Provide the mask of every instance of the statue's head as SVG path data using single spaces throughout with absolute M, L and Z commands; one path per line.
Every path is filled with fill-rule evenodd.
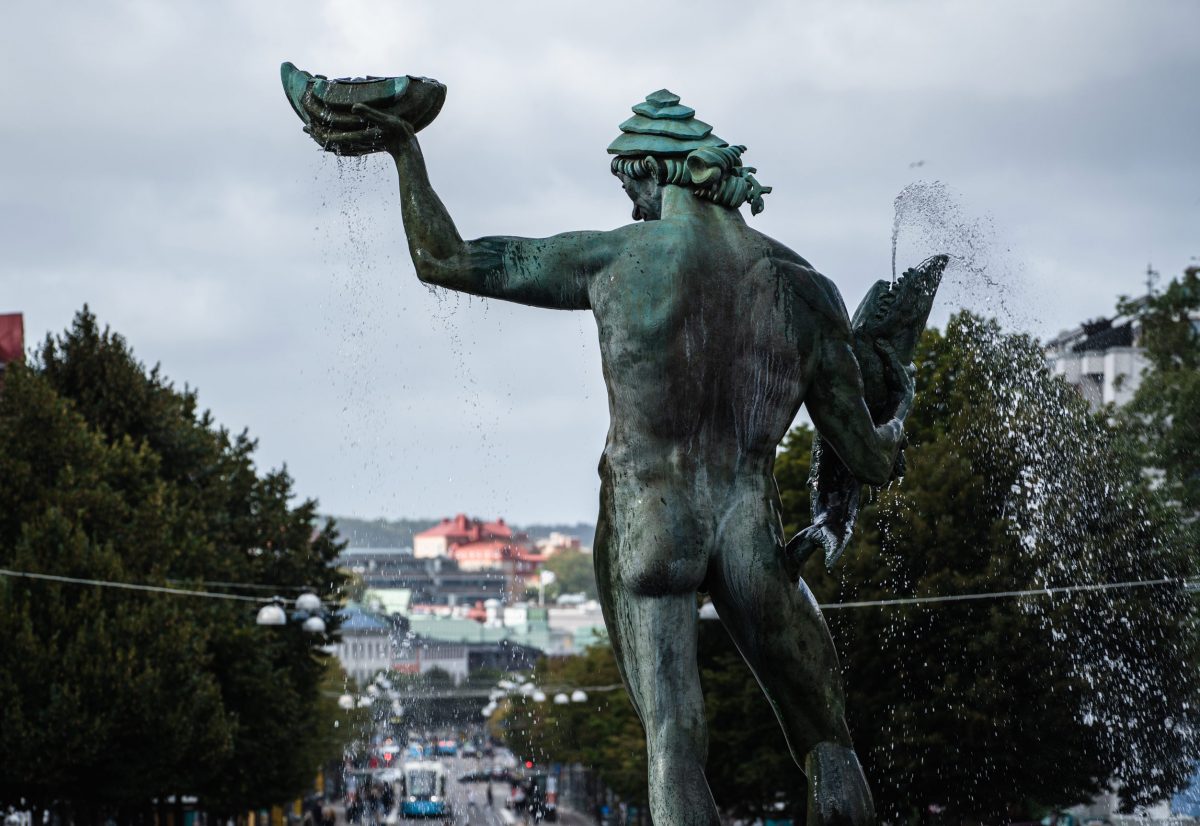
M 694 118 L 694 110 L 681 104 L 678 96 L 664 89 L 653 93 L 633 108 L 634 115 L 619 126 L 622 133 L 607 149 L 615 156 L 610 166 L 634 204 L 634 220 L 657 220 L 661 215 L 662 189 L 668 185 L 686 186 L 697 196 L 732 209 L 750 202 L 753 215 L 764 209 L 762 196 L 772 190 L 759 184 L 752 175 L 756 170 L 740 163 L 745 146 L 730 146 L 712 133 L 712 127 Z

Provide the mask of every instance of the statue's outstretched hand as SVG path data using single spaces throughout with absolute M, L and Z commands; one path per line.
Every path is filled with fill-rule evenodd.
M 386 150 L 393 153 L 415 141 L 415 130 L 407 120 L 361 103 L 353 106 L 351 111 L 364 118 L 373 125 L 369 129 L 378 134 L 382 147 Z
M 333 109 L 309 92 L 302 97 L 301 104 L 309 115 L 309 123 L 304 129 L 324 149 L 339 155 L 360 155 L 383 151 L 394 152 L 412 140 L 414 131 L 410 124 L 402 119 L 361 104 L 355 104 L 352 108 L 352 114 Z

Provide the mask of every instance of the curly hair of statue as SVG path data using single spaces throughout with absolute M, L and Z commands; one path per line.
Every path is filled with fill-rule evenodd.
M 672 184 L 690 187 L 695 195 L 725 207 L 736 208 L 745 203 L 750 203 L 752 214 L 759 214 L 765 207 L 762 196 L 771 192 L 771 187 L 762 185 L 752 176 L 756 168 L 742 166 L 740 157 L 747 147 L 739 145 L 722 147 L 705 147 L 692 151 L 683 159 L 671 157 L 661 158 L 650 155 L 638 157 L 615 157 L 610 165 L 613 175 L 622 174 L 635 179 L 655 179 L 660 185 Z

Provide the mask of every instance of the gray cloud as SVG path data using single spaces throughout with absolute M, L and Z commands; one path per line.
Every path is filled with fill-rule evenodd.
M 1006 290 L 950 279 L 936 321 L 963 303 L 1043 335 L 1111 309 L 1116 294 L 1136 292 L 1147 260 L 1171 275 L 1198 254 L 1200 98 L 1194 90 L 1200 8 L 1192 3 L 763 2 L 736 9 L 717 2 L 612 3 L 279 2 L 227 3 L 123 2 L 14 7 L 0 36 L 0 67 L 8 79 L 0 132 L 0 310 L 24 310 L 31 339 L 63 328 L 84 301 L 180 383 L 194 385 L 222 423 L 258 435 L 263 465 L 288 464 L 303 494 L 317 496 L 330 511 L 368 515 L 439 515 L 462 509 L 519 520 L 590 519 L 596 507 L 595 464 L 608 422 L 591 318 L 439 295 L 416 282 L 403 240 L 390 165 L 382 158 L 340 163 L 314 150 L 282 96 L 276 68 L 283 59 L 324 74 L 429 74 L 450 85 L 448 105 L 422 137 L 433 180 L 466 236 L 614 227 L 628 220 L 629 206 L 607 171 L 606 147 L 631 104 L 661 85 L 673 89 L 725 138 L 749 145 L 748 160 L 776 190 L 754 225 L 793 246 L 838 283 L 851 306 L 874 279 L 889 274 L 892 198 L 916 178 L 942 181 L 956 194 L 965 218 L 987 229 L 988 259 Z M 915 235 L 901 238 L 902 265 L 932 252 Z

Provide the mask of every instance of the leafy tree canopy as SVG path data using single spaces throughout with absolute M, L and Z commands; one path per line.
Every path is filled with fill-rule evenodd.
M 199 794 L 209 808 L 230 811 L 292 799 L 310 784 L 318 765 L 341 747 L 333 736 L 333 704 L 319 692 L 329 660 L 298 627 L 264 628 L 255 625 L 256 603 L 154 594 L 7 577 L 0 582 L 0 800 L 119 812 L 169 795 Z M 254 442 L 244 433 L 233 437 L 198 409 L 195 392 L 175 389 L 156 368 L 146 371 L 120 336 L 100 327 L 86 307 L 63 336 L 47 338 L 31 365 L 10 365 L 0 397 L 0 567 L 18 571 L 266 596 L 274 592 L 295 596 L 294 586 L 310 585 L 326 600 L 336 599 L 341 577 L 329 567 L 340 548 L 332 521 L 317 529 L 314 501 L 296 502 L 286 470 L 258 474 L 253 463 Z M 253 583 L 269 590 L 239 589 L 213 583 Z
M 1190 520 L 1200 513 L 1200 267 L 1189 267 L 1179 278 L 1172 280 L 1162 292 L 1138 301 L 1123 301 L 1121 311 L 1136 315 L 1141 325 L 1140 343 L 1152 365 L 1139 386 L 1133 400 L 1122 412 L 1124 424 L 1137 434 L 1143 464 L 1161 473 L 1165 495 L 1180 506 Z M 1200 542 L 1200 525 L 1192 523 L 1193 542 Z
M 1177 585 L 1076 593 L 1068 596 L 889 606 L 826 611 L 845 671 L 850 722 L 883 818 L 922 818 L 932 805 L 960 818 L 987 820 L 1026 815 L 1085 801 L 1117 780 L 1127 807 L 1159 802 L 1186 781 L 1194 758 L 1196 642 L 1191 599 Z M 1082 399 L 1046 371 L 1040 347 L 1028 337 L 1002 334 L 996 324 L 965 313 L 954 317 L 944 335 L 929 330 L 919 347 L 916 403 L 909 422 L 908 476 L 877 496 L 863 513 L 856 545 L 833 575 L 809 565 L 806 576 L 821 602 L 828 603 L 1007 591 L 1183 577 L 1196 570 L 1175 516 L 1150 489 L 1125 431 L 1089 414 Z
M 956 820 L 999 821 L 1022 819 L 1086 800 L 1116 782 L 1129 807 L 1163 800 L 1190 775 L 1200 697 L 1192 676 L 1198 660 L 1191 600 L 1177 585 L 961 602 L 837 608 L 837 603 L 997 592 L 1189 576 L 1195 567 L 1175 515 L 1148 486 L 1125 431 L 1089 414 L 1083 401 L 1045 369 L 1041 348 L 1028 337 L 1002 334 L 995 323 L 962 313 L 942 333 L 927 331 L 918 353 L 917 401 L 908 423 L 908 476 L 871 499 L 861 516 L 856 541 L 832 574 L 811 561 L 803 575 L 822 604 L 842 660 L 850 724 L 883 820 L 926 822 L 932 810 Z M 733 815 L 759 816 L 779 802 L 800 818 L 805 783 L 753 678 L 718 623 L 701 623 L 698 649 L 710 729 L 708 775 L 719 805 Z M 588 706 L 536 705 L 520 698 L 502 707 L 494 723 L 515 746 L 538 759 L 577 761 L 595 767 L 607 784 L 631 801 L 645 799 L 645 743 L 633 709 L 621 692 L 593 695 Z M 807 526 L 811 431 L 798 427 L 786 440 L 774 466 L 789 535 Z M 619 681 L 611 650 L 601 646 L 574 660 L 543 662 L 538 683 L 570 686 Z
M 547 598 L 554 599 L 563 594 L 583 594 L 592 600 L 597 598 L 597 588 L 592 554 L 574 550 L 561 550 L 549 557 L 542 566 L 555 574 L 555 581 L 546 588 Z

